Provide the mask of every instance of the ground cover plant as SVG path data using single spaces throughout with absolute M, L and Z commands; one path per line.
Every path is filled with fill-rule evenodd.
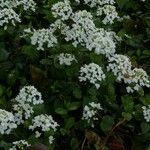
M 61 0 L 4 0 L 0 0 L 0 149 L 5 150 L 24 150 L 28 147 L 38 143 L 42 143 L 48 146 L 49 150 L 150 150 L 150 90 L 149 69 L 150 63 L 150 0 Z

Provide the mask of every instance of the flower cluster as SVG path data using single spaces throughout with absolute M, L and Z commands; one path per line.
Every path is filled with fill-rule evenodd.
M 102 108 L 100 103 L 96 103 L 93 102 L 89 103 L 90 104 L 84 106 L 82 120 L 86 120 L 88 123 L 89 124 L 93 127 L 94 127 L 94 125 L 93 121 L 98 120 L 98 117 L 97 116 L 100 110 L 103 110 L 103 108 Z
M 32 0 L 11 0 L 13 1 L 5 0 L 1 0 L 0 3 L 0 26 L 4 26 L 4 29 L 7 29 L 7 24 L 11 23 L 11 24 L 15 26 L 15 22 L 21 22 L 20 15 L 16 13 L 15 9 L 16 10 L 19 6 L 22 6 L 25 11 L 30 10 L 35 11 L 35 9 L 36 3 Z
M 13 142 L 13 147 L 8 150 L 19 150 L 17 149 L 22 150 L 23 150 L 27 148 L 27 147 L 31 145 L 26 141 L 24 140 L 19 140 L 21 141 L 17 141 Z
M 107 70 L 109 71 L 111 70 L 116 77 L 117 79 L 117 81 L 125 81 L 123 82 L 129 85 L 126 88 L 128 93 L 132 92 L 137 91 L 143 86 L 150 87 L 150 83 L 149 78 L 147 74 L 144 70 L 140 68 L 136 68 L 132 69 L 132 65 L 128 57 L 124 55 L 122 55 L 116 54 L 108 58 L 109 65 L 108 63 Z
M 38 92 L 36 88 L 33 87 L 35 86 L 24 86 L 20 91 L 16 98 L 14 100 L 15 104 L 13 105 L 13 109 L 15 113 L 15 120 L 17 124 L 23 123 L 24 121 L 24 119 L 28 119 L 34 111 L 33 110 L 33 105 L 35 105 L 42 104 L 43 102 L 42 98 L 41 93 Z
M 74 23 L 70 26 L 72 27 L 67 26 L 64 30 L 63 33 L 64 33 L 66 37 L 65 40 L 68 41 L 73 41 L 72 45 L 73 44 L 76 48 L 77 44 L 80 44 L 84 46 L 91 41 L 88 40 L 90 40 L 89 38 L 92 33 L 90 32 L 93 32 L 96 28 L 94 22 L 92 21 L 92 17 L 91 13 L 90 13 L 85 10 L 77 12 L 72 15 L 72 19 Z
M 99 5 L 102 6 L 102 5 L 111 4 L 111 5 L 115 4 L 115 1 L 113 0 L 84 0 L 85 4 L 87 4 L 91 7 L 95 7 Z
M 146 106 L 148 107 L 144 106 L 142 107 L 143 111 L 144 119 L 147 121 L 145 122 L 150 122 L 150 105 Z
M 130 92 L 134 92 L 134 90 L 137 91 L 142 87 L 144 86 L 149 88 L 150 87 L 150 83 L 149 78 L 146 72 L 141 68 L 134 68 L 130 73 L 130 78 L 128 78 L 127 83 L 130 85 L 127 87 L 127 91 Z
M 73 14 L 71 18 L 73 21 L 74 23 L 70 26 L 66 26 L 62 31 L 62 35 L 63 33 L 66 37 L 65 38 L 66 41 L 73 41 L 72 43 L 75 47 L 79 44 L 86 47 L 89 51 L 93 50 L 98 54 L 112 55 L 115 53 L 116 43 L 116 42 L 120 40 L 120 39 L 115 33 L 111 31 L 107 31 L 102 28 L 98 29 L 93 22 L 91 13 L 90 13 L 85 10 L 81 11 L 80 11 Z
M 97 16 L 102 16 L 104 13 L 105 16 L 103 20 L 101 21 L 105 24 L 109 23 L 112 24 L 113 24 L 115 19 L 119 19 L 118 12 L 117 14 L 116 7 L 112 5 L 105 5 L 102 7 L 98 7 L 97 12 Z
M 0 26 L 4 26 L 4 29 L 7 29 L 7 24 L 10 23 L 15 26 L 15 22 L 21 22 L 20 16 L 11 8 L 5 8 L 1 10 L 0 9 L 1 14 L 0 12 Z
M 17 126 L 14 119 L 14 115 L 12 113 L 2 109 L 0 109 L 0 134 L 9 134 L 13 129 L 17 128 Z
M 56 124 L 58 123 L 54 121 L 51 115 L 44 114 L 40 114 L 42 115 L 39 115 L 35 117 L 34 118 L 32 121 L 32 125 L 29 126 L 29 129 L 33 131 L 34 129 L 35 133 L 35 137 L 38 138 L 40 137 L 43 132 L 47 132 L 51 130 L 51 128 L 54 132 L 56 131 L 58 126 L 60 125 Z M 50 136 L 49 139 L 49 143 L 51 144 L 54 138 L 52 137 L 54 136 Z
M 60 65 L 65 65 L 70 66 L 74 60 L 75 61 L 77 62 L 77 60 L 76 60 L 74 55 L 66 53 L 61 53 L 61 55 L 60 53 L 58 57 Z
M 32 35 L 31 38 L 31 44 L 33 45 L 37 45 L 37 47 L 38 45 L 37 50 L 44 50 L 44 48 L 45 44 L 48 48 L 53 47 L 56 43 L 57 45 L 57 39 L 54 35 L 53 32 L 54 34 L 54 29 L 50 27 L 49 29 L 43 29 L 45 28 L 37 30 L 34 29 L 33 33 L 30 29 L 23 30 L 25 31 L 25 32 L 30 34 Z
M 81 82 L 89 81 L 92 85 L 93 83 L 97 89 L 100 87 L 100 81 L 104 80 L 105 79 L 105 75 L 102 70 L 102 68 L 98 65 L 94 63 L 91 63 L 88 65 L 85 64 L 82 68 L 81 66 L 79 80 Z
M 70 5 L 68 0 L 63 1 L 65 2 L 59 2 L 53 5 L 51 11 L 52 9 L 52 13 L 55 18 L 60 18 L 62 20 L 68 20 L 72 14 L 72 9 Z
M 121 39 L 117 37 L 115 33 L 111 31 L 107 31 L 102 28 L 101 28 L 99 29 L 98 29 L 90 35 L 90 41 L 93 41 L 90 43 L 88 42 L 86 47 L 90 50 L 94 49 L 95 53 L 98 54 L 102 54 L 106 56 L 107 57 L 111 55 L 115 55 L 114 54 L 116 50 L 116 41 L 118 41 Z
M 27 11 L 25 10 L 30 10 L 35 11 L 36 9 L 35 10 L 36 6 L 36 3 L 32 0 L 21 0 L 19 1 L 20 5 L 22 5 L 24 10 Z
M 108 59 L 109 65 L 108 63 L 107 70 L 109 71 L 111 70 L 115 76 L 116 76 L 118 81 L 124 80 L 125 81 L 129 78 L 126 78 L 127 74 L 128 76 L 131 71 L 131 68 L 132 66 L 130 61 L 128 57 L 124 55 L 116 54 L 114 55 L 109 57 Z
M 96 7 L 97 7 L 97 16 L 105 16 L 103 20 L 101 21 L 105 24 L 110 23 L 110 24 L 114 23 L 115 18 L 116 19 L 119 19 L 118 13 L 117 13 L 115 5 L 114 7 L 115 1 L 113 0 L 84 0 L 85 4 L 89 5 L 91 8 Z

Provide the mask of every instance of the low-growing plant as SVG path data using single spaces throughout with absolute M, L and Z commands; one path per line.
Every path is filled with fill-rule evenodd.
M 37 143 L 42 143 L 48 146 L 49 150 L 128 150 L 150 150 L 150 95 L 149 90 L 150 84 L 149 75 L 149 63 L 150 53 L 149 49 L 150 33 L 150 21 L 149 17 L 150 11 L 150 4 L 149 0 L 76 0 L 66 0 L 62 1 L 54 0 L 45 0 L 41 1 L 37 0 L 0 0 L 0 149 L 9 150 L 23 150 Z

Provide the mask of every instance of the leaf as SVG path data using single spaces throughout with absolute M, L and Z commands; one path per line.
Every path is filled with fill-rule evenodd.
M 22 53 L 27 56 L 31 59 L 34 59 L 38 57 L 38 51 L 35 49 L 37 48 L 35 48 L 31 45 L 26 45 L 22 47 Z
M 81 103 L 79 102 L 73 102 L 71 103 L 67 103 L 66 106 L 67 110 L 72 111 L 76 110 L 80 107 Z
M 109 99 L 111 102 L 116 100 L 116 97 L 114 85 L 110 84 L 108 86 L 108 91 L 107 95 Z
M 63 108 L 57 108 L 55 111 L 56 113 L 62 115 L 66 115 L 67 114 L 67 110 Z
M 127 120 L 128 120 L 128 121 L 132 119 L 132 115 L 130 113 L 122 112 L 122 116 Z
M 7 60 L 7 59 L 9 55 L 9 54 L 6 50 L 2 49 L 0 49 L 0 61 L 4 61 Z
M 11 144 L 9 143 L 4 142 L 6 141 L 0 141 L 0 148 L 4 148 L 5 150 L 9 150 L 9 149 L 11 146 Z
M 150 50 L 145 50 L 144 49 L 143 54 L 146 55 L 150 56 Z
M 71 118 L 67 119 L 65 125 L 65 129 L 69 130 L 70 128 L 74 126 L 75 122 L 75 120 L 72 116 Z
M 150 124 L 148 123 L 142 122 L 141 125 L 141 129 L 143 134 L 145 134 L 149 132 L 150 132 Z
M 145 105 L 150 105 L 150 95 L 145 95 L 145 97 L 142 97 L 142 103 Z
M 73 88 L 73 94 L 75 98 L 80 99 L 81 99 L 82 96 L 81 89 L 77 86 Z
M 1 97 L 3 93 L 3 89 L 1 85 L 0 86 L 0 97 Z
M 133 99 L 131 96 L 126 95 L 122 97 L 122 101 L 125 112 L 130 113 L 132 113 L 134 104 Z
M 114 118 L 109 116 L 104 116 L 102 119 L 102 120 L 100 124 L 100 128 L 101 126 L 102 131 L 106 132 L 109 131 L 112 127 L 114 123 Z
M 70 145 L 72 149 L 73 150 L 79 150 L 79 142 L 77 138 L 72 138 L 71 141 Z

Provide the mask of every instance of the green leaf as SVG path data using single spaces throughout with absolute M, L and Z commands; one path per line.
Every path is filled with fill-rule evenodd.
M 72 116 L 71 118 L 67 119 L 65 123 L 65 129 L 69 129 L 74 126 L 75 122 L 75 120 Z
M 70 145 L 72 149 L 73 150 L 79 150 L 79 142 L 77 138 L 72 138 L 71 141 Z
M 38 55 L 38 51 L 35 49 L 37 48 L 35 48 L 31 45 L 26 45 L 22 47 L 22 53 L 27 56 L 31 59 L 35 59 Z
M 141 125 L 141 129 L 143 134 L 149 133 L 150 131 L 150 124 L 148 123 L 142 122 Z
M 150 105 L 150 95 L 145 95 L 145 97 L 142 97 L 142 103 L 145 105 Z
M 146 55 L 150 56 L 150 50 L 145 50 L 144 49 L 143 54 Z
M 80 99 L 81 99 L 82 95 L 81 90 L 80 88 L 76 86 L 76 87 L 73 88 L 73 94 L 75 98 Z
M 109 99 L 111 102 L 116 100 L 116 98 L 115 89 L 113 84 L 109 84 L 108 86 L 108 90 L 107 88 L 108 92 L 107 95 Z
M 130 113 L 122 112 L 122 116 L 127 120 L 128 120 L 128 121 L 132 119 L 132 115 Z
M 9 54 L 6 50 L 2 49 L 0 51 L 0 61 L 4 61 L 7 60 L 7 59 L 9 55 Z
M 0 98 L 3 94 L 3 89 L 1 85 L 0 86 Z
M 125 112 L 130 113 L 132 113 L 134 104 L 133 99 L 131 96 L 127 95 L 122 97 L 122 101 Z
M 62 115 L 66 115 L 67 114 L 67 110 L 63 108 L 57 108 L 55 111 L 56 113 Z
M 4 148 L 5 150 L 9 150 L 9 149 L 11 146 L 11 144 L 9 143 L 4 142 L 6 141 L 0 141 L 0 148 Z
M 67 110 L 72 111 L 76 110 L 80 107 L 81 103 L 79 102 L 73 102 L 71 103 L 67 103 L 66 106 Z
M 100 128 L 101 126 L 102 131 L 106 132 L 109 131 L 112 127 L 114 123 L 114 118 L 109 116 L 104 116 L 102 119 L 102 120 L 100 124 Z

